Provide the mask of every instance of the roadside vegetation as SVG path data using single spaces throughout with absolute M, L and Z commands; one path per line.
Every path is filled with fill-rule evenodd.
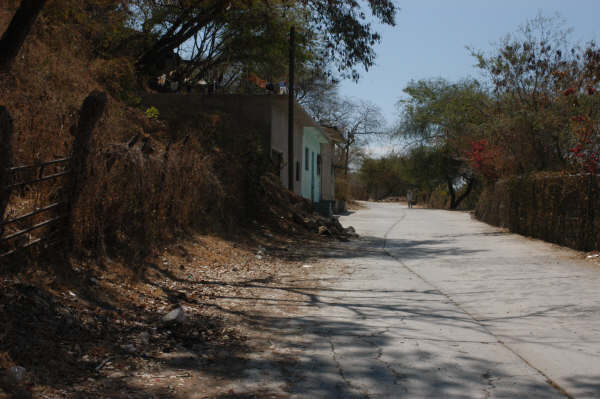
M 519 31 L 502 39 L 490 54 L 469 48 L 484 79 L 478 80 L 467 78 L 454 82 L 439 78 L 414 81 L 403 89 L 405 98 L 398 103 L 399 119 L 392 133 L 401 143 L 398 151 L 378 159 L 365 159 L 357 175 L 355 192 L 363 199 L 403 195 L 408 188 L 418 191 L 420 201 L 435 207 L 450 208 L 474 208 L 480 193 L 500 179 L 515 176 L 555 173 L 562 175 L 595 175 L 600 165 L 600 136 L 598 129 L 600 118 L 600 98 L 598 93 L 600 78 L 600 49 L 592 42 L 582 45 L 569 44 L 569 33 L 558 18 L 547 18 L 540 16 L 524 24 Z

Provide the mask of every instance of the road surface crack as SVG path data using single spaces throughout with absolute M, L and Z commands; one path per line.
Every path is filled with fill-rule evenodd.
M 377 350 L 377 355 L 375 356 L 375 360 L 383 364 L 383 365 L 390 373 L 393 377 L 393 385 L 402 385 L 401 381 L 406 380 L 407 376 L 400 372 L 395 369 L 393 365 L 389 362 L 383 360 L 383 356 L 384 352 L 383 347 L 372 342 L 369 340 L 385 334 L 391 330 L 391 327 L 388 327 L 383 330 L 367 335 L 357 336 L 358 339 L 371 346 Z
M 436 285 L 404 263 L 400 257 L 394 254 L 387 248 L 388 236 L 406 217 L 406 212 L 385 232 L 383 239 L 383 251 L 390 257 L 398 262 L 402 267 L 425 283 L 432 287 L 437 292 L 442 295 L 454 306 L 461 311 L 476 323 L 501 345 L 520 359 L 524 363 L 544 378 L 547 383 L 567 398 L 574 399 L 568 392 L 554 381 L 545 373 L 540 369 L 536 367 L 515 350 L 506 344 L 497 336 L 480 320 L 464 308 L 449 295 Z
M 332 356 L 337 369 L 340 376 L 348 388 L 352 391 L 358 392 L 361 395 L 366 399 L 371 399 L 370 394 L 366 391 L 358 387 L 351 383 L 351 382 L 347 377 L 342 365 L 339 360 L 336 352 L 335 345 L 330 335 L 328 335 L 328 341 L 330 345 Z
M 491 374 L 489 370 L 482 374 L 482 376 L 485 380 L 487 382 L 487 386 L 483 390 L 485 395 L 484 395 L 483 399 L 488 399 L 490 398 L 493 391 L 496 387 L 494 383 L 494 379 Z

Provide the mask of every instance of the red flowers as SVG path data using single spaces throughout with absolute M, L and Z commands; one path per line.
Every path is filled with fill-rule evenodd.
M 582 166 L 584 170 L 590 173 L 596 173 L 600 159 L 600 154 L 599 152 L 584 148 L 581 143 L 568 150 L 572 153 L 576 160 L 579 159 L 577 163 Z
M 580 152 L 581 152 L 582 148 L 582 146 L 583 145 L 579 144 L 577 146 L 570 149 L 568 150 L 571 152 L 576 154 Z
M 493 180 L 498 177 L 498 173 L 496 169 L 496 164 L 495 160 L 498 154 L 494 149 L 489 147 L 486 139 L 471 142 L 471 151 L 466 153 L 474 168 L 487 178 Z
M 582 150 L 583 149 L 581 144 L 579 144 L 575 147 L 568 150 L 573 153 L 576 157 L 580 158 L 584 156 L 584 152 L 583 154 Z
M 575 93 L 575 89 L 573 88 L 570 88 L 566 89 L 563 93 L 564 96 L 569 96 Z

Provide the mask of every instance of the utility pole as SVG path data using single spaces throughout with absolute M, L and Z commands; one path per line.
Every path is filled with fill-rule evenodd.
M 295 27 L 292 25 L 290 32 L 289 66 L 289 76 L 288 99 L 289 106 L 288 121 L 288 186 L 289 190 L 294 191 L 294 168 L 295 164 L 294 159 L 294 82 L 295 48 Z

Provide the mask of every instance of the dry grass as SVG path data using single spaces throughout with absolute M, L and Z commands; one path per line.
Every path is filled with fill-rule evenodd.
M 0 104 L 7 107 L 14 121 L 14 164 L 19 165 L 29 165 L 70 155 L 72 139 L 70 128 L 76 122 L 81 104 L 86 96 L 93 90 L 106 90 L 110 93 L 122 92 L 120 85 L 129 71 L 126 60 L 118 59 L 119 66 L 112 75 L 109 71 L 114 65 L 107 65 L 94 57 L 89 40 L 76 23 L 66 18 L 65 7 L 69 4 L 62 0 L 50 0 L 34 26 L 9 74 L 0 74 Z M 145 129 L 147 124 L 141 111 L 126 106 L 117 99 L 110 97 L 106 113 L 98 125 L 96 141 L 102 145 L 113 142 L 119 142 Z M 14 191 L 8 210 L 8 216 L 17 216 L 58 200 L 62 179 L 54 182 L 46 182 L 34 187 Z M 13 0 L 0 2 L 0 32 L 7 26 L 20 1 Z M 29 180 L 38 176 L 39 170 L 33 170 L 16 176 L 17 181 Z M 60 168 L 50 167 L 43 172 L 47 175 L 53 173 Z M 41 215 L 27 222 L 38 222 L 49 215 Z
M 96 67 L 99 61 L 92 57 L 89 43 L 74 26 L 62 25 L 52 25 L 48 17 L 43 14 L 39 18 L 26 42 L 9 74 L 0 75 L 0 103 L 6 106 L 14 119 L 15 127 L 15 163 L 26 164 L 51 159 L 67 154 L 72 140 L 68 131 L 77 119 L 79 109 L 84 98 L 93 90 L 106 90 L 110 88 L 98 82 L 98 75 L 102 73 L 106 74 L 106 68 L 96 74 L 92 73 L 101 68 Z M 136 113 L 111 97 L 106 115 L 101 122 L 102 138 L 103 142 L 120 141 L 130 133 L 130 113 Z M 7 25 L 15 9 L 3 4 L 0 8 L 0 28 Z M 103 81 L 111 80 L 108 76 L 104 76 Z
M 223 213 L 223 190 L 213 170 L 212 160 L 201 152 L 179 143 L 173 146 L 168 152 L 155 150 L 155 154 L 147 155 L 142 152 L 142 144 L 130 148 L 126 145 L 113 145 L 94 155 L 90 163 L 90 173 L 80 201 L 76 207 L 76 221 L 73 227 L 78 238 L 77 247 L 105 251 L 106 246 L 128 250 L 138 257 L 146 255 L 153 244 L 206 219 Z
M 261 189 L 260 178 L 266 171 L 268 166 L 259 144 L 259 136 L 253 132 L 233 130 L 231 126 L 198 123 L 197 127 L 175 132 L 161 121 L 146 121 L 145 131 L 150 131 L 153 135 L 141 134 L 130 143 L 98 145 L 89 162 L 88 178 L 79 201 L 75 206 L 75 217 L 72 227 L 79 252 L 103 255 L 119 255 L 140 261 L 150 254 L 158 243 L 171 240 L 188 232 L 211 232 L 228 235 L 254 219 L 266 196 Z

